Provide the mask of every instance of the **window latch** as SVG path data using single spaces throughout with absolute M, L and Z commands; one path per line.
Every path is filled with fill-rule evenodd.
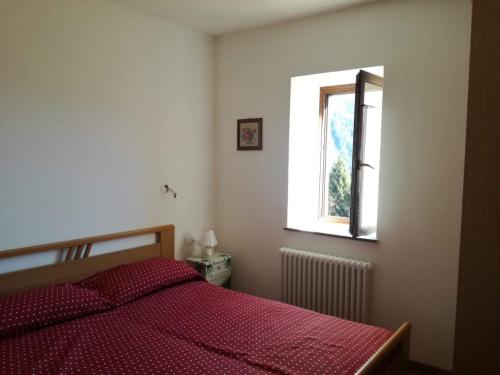
M 376 169 L 371 165 L 370 164 L 358 161 L 358 168 L 364 167 L 368 167 L 374 170 Z

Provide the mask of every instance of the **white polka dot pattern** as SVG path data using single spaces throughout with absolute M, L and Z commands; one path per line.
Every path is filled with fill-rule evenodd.
M 270 374 L 354 374 L 390 336 L 389 331 L 320 314 L 292 306 L 231 291 L 200 281 L 194 281 L 164 289 L 111 310 L 0 341 L 0 374 Z
M 77 285 L 97 291 L 103 297 L 107 299 L 114 305 L 121 305 L 134 299 L 163 287 L 169 286 L 190 280 L 197 279 L 202 279 L 202 276 L 186 263 L 169 259 L 158 257 L 120 266 L 98 273 L 79 283 Z
M 0 337 L 1 337 L 60 322 L 79 317 L 111 308 L 109 303 L 95 292 L 69 284 L 60 284 L 46 287 L 24 292 L 0 299 Z

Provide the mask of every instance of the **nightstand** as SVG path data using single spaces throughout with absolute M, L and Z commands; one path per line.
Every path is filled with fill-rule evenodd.
M 214 253 L 214 255 L 210 257 L 195 256 L 195 257 L 186 258 L 186 262 L 198 271 L 209 283 L 230 289 L 231 273 L 231 255 L 220 253 Z

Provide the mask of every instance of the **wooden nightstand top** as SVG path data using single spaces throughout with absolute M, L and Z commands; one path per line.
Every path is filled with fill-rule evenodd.
M 184 259 L 188 262 L 193 263 L 202 263 L 206 265 L 214 264 L 215 263 L 226 262 L 231 260 L 231 255 L 223 253 L 213 253 L 215 254 L 210 257 L 195 256 Z

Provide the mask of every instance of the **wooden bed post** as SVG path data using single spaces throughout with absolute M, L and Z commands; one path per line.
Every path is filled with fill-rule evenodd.
M 175 228 L 173 225 L 157 233 L 157 240 L 160 244 L 160 248 L 161 256 L 167 258 L 171 259 L 175 259 Z
M 401 357 L 402 365 L 401 363 L 402 370 L 404 374 L 408 373 L 409 368 L 409 364 L 410 358 L 409 359 L 410 351 L 411 330 L 411 326 L 409 323 L 408 327 L 404 331 L 401 342 L 402 347 L 401 352 Z
M 374 374 L 381 375 L 396 375 L 407 374 L 408 370 L 409 353 L 411 330 L 411 324 L 408 322 L 404 322 L 399 328 L 369 360 L 365 364 L 355 375 L 370 375 Z

